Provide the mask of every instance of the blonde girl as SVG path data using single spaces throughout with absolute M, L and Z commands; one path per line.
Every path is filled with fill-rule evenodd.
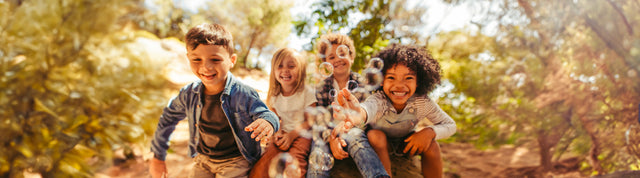
M 287 152 L 297 160 L 301 176 L 306 174 L 307 160 L 310 150 L 311 140 L 300 136 L 295 127 L 303 125 L 304 108 L 308 106 L 315 106 L 317 101 L 315 97 L 315 93 L 313 89 L 304 85 L 304 81 L 306 74 L 306 61 L 304 57 L 293 49 L 289 48 L 284 48 L 277 50 L 272 59 L 271 66 L 271 72 L 269 82 L 269 88 L 267 98 L 267 106 L 280 117 L 281 128 L 275 135 L 271 142 L 267 146 L 265 154 L 260 159 L 253 168 L 249 177 L 263 177 L 267 176 L 270 161 L 277 155 L 283 152 Z

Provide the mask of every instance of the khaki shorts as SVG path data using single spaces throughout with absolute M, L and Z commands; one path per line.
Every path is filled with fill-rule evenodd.
M 249 171 L 251 168 L 248 161 L 242 156 L 219 160 L 217 159 L 212 159 L 207 156 L 202 154 L 198 154 L 194 159 L 195 164 L 189 176 L 191 178 L 244 178 L 248 176 Z

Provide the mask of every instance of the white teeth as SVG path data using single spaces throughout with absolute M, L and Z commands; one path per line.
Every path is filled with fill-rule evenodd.
M 287 77 L 285 77 L 281 76 L 280 78 L 284 80 L 290 80 L 291 78 L 291 76 Z
M 393 95 L 398 96 L 404 96 L 409 92 L 391 92 Z

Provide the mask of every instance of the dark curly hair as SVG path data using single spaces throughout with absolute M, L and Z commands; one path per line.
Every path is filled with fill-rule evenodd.
M 415 95 L 421 95 L 426 94 L 432 91 L 441 81 L 441 70 L 438 61 L 428 52 L 426 48 L 409 45 L 392 44 L 380 51 L 374 56 L 383 60 L 384 65 L 382 70 L 382 74 L 385 75 L 388 70 L 399 64 L 404 65 L 417 74 L 417 85 Z M 381 86 L 378 90 L 382 90 Z

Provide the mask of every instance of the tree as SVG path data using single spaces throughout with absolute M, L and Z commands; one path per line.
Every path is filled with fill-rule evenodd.
M 258 58 L 264 53 L 271 54 L 271 52 L 286 45 L 286 39 L 291 30 L 291 17 L 289 10 L 293 5 L 293 1 L 260 0 L 258 1 L 248 0 L 236 0 L 220 2 L 217 1 L 209 3 L 208 10 L 198 13 L 209 19 L 213 22 L 222 24 L 229 29 L 234 36 L 238 58 L 238 64 L 247 68 L 256 68 L 250 58 Z
M 366 63 L 373 54 L 386 46 L 391 42 L 410 43 L 424 43 L 416 29 L 413 31 L 407 29 L 414 29 L 421 24 L 420 16 L 426 9 L 419 7 L 407 7 L 407 1 L 362 0 L 354 1 L 330 1 L 319 1 L 313 5 L 314 12 L 305 18 L 296 20 L 295 25 L 297 36 L 309 36 L 313 39 L 317 39 L 323 34 L 331 32 L 346 32 L 349 37 L 353 39 L 356 50 L 356 58 L 352 66 L 352 70 L 359 71 L 364 68 Z M 316 43 L 312 40 L 311 46 L 306 46 L 306 50 L 313 51 L 312 46 Z M 351 18 L 353 16 L 361 17 L 361 19 Z
M 584 155 L 594 174 L 598 174 L 637 167 L 640 163 L 637 158 L 629 157 L 634 153 L 626 153 L 619 149 L 625 146 L 624 131 L 637 123 L 638 112 L 637 108 L 640 85 L 637 78 L 640 43 L 637 32 L 638 12 L 630 9 L 637 9 L 640 5 L 633 1 L 533 1 L 512 0 L 508 1 L 492 1 L 484 9 L 499 7 L 498 11 L 486 11 L 483 20 L 474 22 L 481 29 L 492 28 L 496 29 L 493 42 L 479 47 L 457 47 L 480 35 L 476 33 L 460 34 L 448 34 L 436 44 L 432 44 L 432 48 L 437 48 L 443 59 L 453 59 L 445 63 L 448 78 L 456 87 L 452 92 L 467 98 L 461 106 L 470 106 L 468 116 L 483 118 L 482 124 L 507 123 L 514 126 L 498 135 L 518 134 L 537 141 L 541 158 L 540 164 L 545 171 L 551 171 L 553 158 L 560 159 L 563 153 L 570 152 Z M 497 26 L 491 26 L 493 22 L 499 22 Z M 462 76 L 454 72 L 466 72 Z
M 24 171 L 38 173 L 45 177 L 90 177 L 94 170 L 110 163 L 115 149 L 127 149 L 132 145 L 149 144 L 149 137 L 155 128 L 154 122 L 148 122 L 148 118 L 157 118 L 165 101 L 164 94 L 167 83 L 162 74 L 162 64 L 155 63 L 141 52 L 141 46 L 135 46 L 135 38 L 140 35 L 154 37 L 122 28 L 129 22 L 121 18 L 138 5 L 141 1 L 87 1 L 83 0 L 61 1 L 32 0 L 34 1 L 15 1 L 0 3 L 0 64 L 0 107 L 1 129 L 4 136 L 0 139 L 0 177 L 21 177 Z

